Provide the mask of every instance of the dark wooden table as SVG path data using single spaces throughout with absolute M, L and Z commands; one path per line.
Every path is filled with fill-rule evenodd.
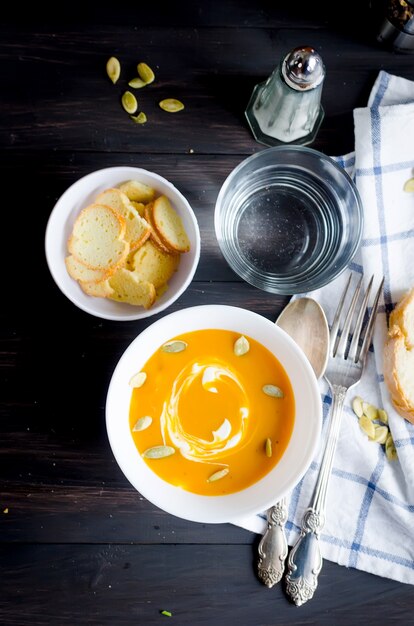
M 95 318 L 75 308 L 56 287 L 45 264 L 43 243 L 46 224 L 56 199 L 71 183 L 93 170 L 122 164 L 148 168 L 168 178 L 187 197 L 198 218 L 202 237 L 202 257 L 193 283 L 170 310 L 206 303 L 225 303 L 248 308 L 273 320 L 287 301 L 243 283 L 226 264 L 217 245 L 213 225 L 215 199 L 226 176 L 245 157 L 264 148 L 252 138 L 243 114 L 253 86 L 267 78 L 283 54 L 298 44 L 313 44 L 323 56 L 327 72 L 322 98 L 326 116 L 313 147 L 329 154 L 342 154 L 353 149 L 353 107 L 364 106 L 379 69 L 414 79 L 414 55 L 396 55 L 376 42 L 379 4 L 361 1 L 317 6 L 309 2 L 273 3 L 262 1 L 182 2 L 160 3 L 73 2 L 46 9 L 34 2 L 30 9 L 16 4 L 2 9 L 0 46 L 2 98 L 1 151 L 2 281 L 2 385 L 0 455 L 0 623 L 5 625 L 48 624 L 165 624 L 211 625 L 413 623 L 414 601 L 412 587 L 325 562 L 315 598 L 301 609 L 292 606 L 280 585 L 269 591 L 257 580 L 253 566 L 259 537 L 229 524 L 204 526 L 167 515 L 140 496 L 125 479 L 112 456 L 105 431 L 104 408 L 107 387 L 116 362 L 133 338 L 155 319 L 120 324 Z M 146 126 L 133 125 L 118 101 L 138 61 L 145 60 L 156 70 L 156 83 L 137 94 L 148 119 Z M 125 67 L 121 81 L 113 87 L 105 75 L 105 62 L 115 54 Z M 183 99 L 187 109 L 174 117 L 161 111 L 156 103 L 167 96 Z M 171 618 L 159 614 L 163 609 L 173 612 Z

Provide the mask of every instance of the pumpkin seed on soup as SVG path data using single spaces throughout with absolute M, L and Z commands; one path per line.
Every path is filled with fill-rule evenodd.
M 133 428 L 133 432 L 139 432 L 144 430 L 148 428 L 152 423 L 152 417 L 148 416 L 144 416 L 140 418 L 139 418 Z
M 121 70 L 121 68 L 119 60 L 115 57 L 111 57 L 107 62 L 106 67 L 107 74 L 113 84 L 115 84 L 119 78 Z
M 284 394 L 282 390 L 278 387 L 274 385 L 270 384 L 267 384 L 262 387 L 263 392 L 267 395 L 271 397 L 278 398 L 283 398 Z
M 161 348 L 163 352 L 172 353 L 178 353 L 184 351 L 187 347 L 187 343 L 183 341 L 177 340 L 175 341 L 168 342 L 164 344 L 163 344 L 162 348 Z
M 228 468 L 224 468 L 224 469 L 218 471 L 212 474 L 207 480 L 207 482 L 214 482 L 221 479 L 226 476 L 229 472 L 229 470 Z
M 144 372 L 140 372 L 132 376 L 132 377 L 129 382 L 129 385 L 134 388 L 140 388 L 145 383 L 147 376 L 148 375 Z
M 172 455 L 175 453 L 175 449 L 173 447 L 164 445 L 155 446 L 145 450 L 142 456 L 152 459 L 158 459 L 167 457 Z
M 235 341 L 234 346 L 234 354 L 237 356 L 242 356 L 247 353 L 248 353 L 250 349 L 250 345 L 248 340 L 242 335 Z
M 122 96 L 121 102 L 123 107 L 126 112 L 130 114 L 134 114 L 136 111 L 138 107 L 138 105 L 137 101 L 135 97 L 130 91 L 126 91 Z
M 139 76 L 145 84 L 149 84 L 153 82 L 155 78 L 154 71 L 153 73 L 152 69 L 145 63 L 142 62 L 137 65 L 137 69 Z
M 267 438 L 265 444 L 265 449 L 266 455 L 269 459 L 270 458 L 272 457 L 272 443 L 270 438 Z
M 175 113 L 184 109 L 184 104 L 180 101 L 176 99 L 169 98 L 161 101 L 159 103 L 160 108 L 167 112 Z

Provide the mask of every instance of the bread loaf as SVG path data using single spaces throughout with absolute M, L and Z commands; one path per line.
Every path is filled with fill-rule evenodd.
M 399 303 L 391 313 L 389 321 L 389 329 L 384 352 L 384 377 L 390 392 L 393 404 L 398 413 L 414 425 L 414 287 Z

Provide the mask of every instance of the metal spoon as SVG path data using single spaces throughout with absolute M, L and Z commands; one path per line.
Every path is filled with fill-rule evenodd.
M 289 303 L 276 320 L 276 324 L 291 336 L 303 351 L 307 357 L 318 379 L 323 375 L 327 364 L 329 349 L 329 328 L 323 309 L 313 298 L 304 297 Z M 287 498 L 283 498 L 267 511 L 267 528 L 260 542 L 258 549 L 258 576 L 265 585 L 270 588 L 280 580 L 283 574 L 288 548 L 285 532 L 285 525 L 287 518 Z

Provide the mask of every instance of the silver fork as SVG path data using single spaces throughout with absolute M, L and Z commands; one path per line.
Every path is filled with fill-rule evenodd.
M 325 523 L 325 509 L 328 484 L 339 433 L 344 402 L 347 392 L 360 381 L 363 371 L 372 337 L 379 299 L 384 282 L 383 278 L 374 299 L 371 312 L 365 325 L 364 320 L 374 276 L 372 276 L 353 324 L 362 283 L 362 275 L 356 287 L 342 326 L 341 320 L 344 303 L 352 277 L 351 273 L 339 302 L 330 333 L 330 354 L 325 376 L 332 393 L 332 412 L 327 434 L 325 446 L 316 485 L 310 505 L 305 511 L 302 519 L 300 536 L 289 554 L 286 578 L 286 591 L 298 607 L 313 597 L 318 583 L 318 576 L 322 567 L 322 559 L 319 543 L 319 535 Z

